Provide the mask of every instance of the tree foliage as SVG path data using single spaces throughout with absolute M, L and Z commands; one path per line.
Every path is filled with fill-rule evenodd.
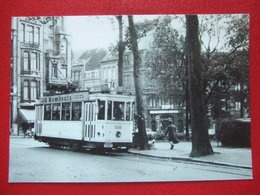
M 150 79 L 156 79 L 162 87 L 159 89 L 161 95 L 167 96 L 173 98 L 174 102 L 179 105 L 183 105 L 184 100 L 185 80 L 184 55 L 184 38 L 177 30 L 172 28 L 172 17 L 168 16 L 164 17 L 161 17 L 156 26 L 153 30 L 153 42 L 151 48 L 146 55 L 146 65 L 149 69 Z

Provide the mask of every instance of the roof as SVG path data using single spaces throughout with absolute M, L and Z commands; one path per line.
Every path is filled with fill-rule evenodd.
M 102 59 L 101 63 L 103 63 L 112 61 L 116 61 L 119 59 L 115 56 L 111 56 L 113 55 L 109 54 L 107 55 Z
M 88 50 L 83 52 L 73 63 L 75 65 L 83 64 L 86 67 L 83 69 L 88 70 L 94 70 L 99 68 L 100 66 L 100 61 L 105 57 L 107 53 L 105 49 L 91 49 L 93 50 Z

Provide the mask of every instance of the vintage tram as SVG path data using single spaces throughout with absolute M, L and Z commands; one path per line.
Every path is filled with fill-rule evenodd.
M 131 146 L 132 142 L 133 124 L 134 97 L 123 95 L 95 93 L 91 94 L 88 92 L 80 92 L 74 93 L 43 97 L 40 102 L 36 107 L 35 135 L 35 139 L 41 142 L 44 142 L 55 148 L 62 147 L 69 147 L 75 150 L 87 148 L 105 149 L 122 148 L 126 149 Z

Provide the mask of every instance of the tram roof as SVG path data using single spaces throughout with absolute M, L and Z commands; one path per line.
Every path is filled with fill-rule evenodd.
M 90 101 L 98 99 L 105 100 L 109 100 L 109 99 L 118 101 L 131 100 L 133 101 L 134 100 L 134 96 L 123 95 L 119 94 L 100 93 L 78 92 L 75 92 L 75 93 L 64 94 L 58 95 L 49 96 L 45 96 L 40 99 L 40 104 L 45 103 L 55 103 L 64 102 L 83 101 Z

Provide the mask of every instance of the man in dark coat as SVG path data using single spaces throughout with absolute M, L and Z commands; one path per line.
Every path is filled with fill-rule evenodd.
M 179 142 L 176 136 L 176 127 L 171 120 L 170 122 L 169 120 L 169 124 L 167 128 L 166 127 L 165 137 L 168 133 L 168 139 L 171 145 L 171 148 L 169 149 L 173 149 L 174 147 L 174 142 L 175 144 Z

